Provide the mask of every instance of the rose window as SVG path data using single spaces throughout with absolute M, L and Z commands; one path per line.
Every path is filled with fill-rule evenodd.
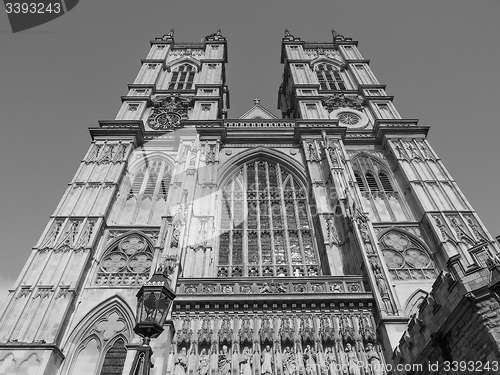
M 435 278 L 437 273 L 434 263 L 423 247 L 414 239 L 399 232 L 392 231 L 387 233 L 380 239 L 380 243 L 384 259 L 389 271 L 394 279 L 402 280 L 423 279 L 430 279 Z
M 139 285 L 148 279 L 152 264 L 153 256 L 153 251 L 145 239 L 138 235 L 134 234 L 126 237 L 119 242 L 115 247 L 111 248 L 101 260 L 96 282 L 99 285 Z
M 340 123 L 348 126 L 352 126 L 356 125 L 361 121 L 361 117 L 354 113 L 350 112 L 342 112 L 337 115 L 337 117 Z

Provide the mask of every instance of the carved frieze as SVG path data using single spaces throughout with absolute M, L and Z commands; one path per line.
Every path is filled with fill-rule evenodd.
M 155 130 L 174 130 L 180 127 L 180 123 L 181 119 L 187 119 L 187 113 L 189 109 L 193 107 L 193 98 L 176 93 L 174 94 L 158 96 L 153 99 L 153 109 L 147 121 L 148 126 Z
M 327 96 L 322 99 L 322 103 L 329 113 L 335 110 L 342 108 L 351 108 L 358 111 L 363 111 L 363 99 L 359 95 L 353 94 L 355 95 L 336 93 L 334 95 Z

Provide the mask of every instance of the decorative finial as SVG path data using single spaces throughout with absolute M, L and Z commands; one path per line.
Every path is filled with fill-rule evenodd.
M 222 37 L 221 29 L 218 29 L 216 32 L 205 37 L 205 40 L 210 41 L 217 41 L 222 40 L 220 41 L 225 41 L 225 37 L 223 35 Z
M 332 31 L 332 35 L 334 40 L 339 40 L 343 41 L 347 39 L 342 35 L 338 33 L 333 29 L 330 31 Z M 351 40 L 350 37 L 349 40 Z
M 291 36 L 291 35 L 288 29 L 285 29 L 285 37 Z
M 256 105 L 260 104 L 260 99 L 259 98 L 255 98 L 254 100 L 254 104 Z
M 173 37 L 174 35 L 174 29 L 172 29 L 169 31 L 170 32 L 166 34 L 166 37 Z

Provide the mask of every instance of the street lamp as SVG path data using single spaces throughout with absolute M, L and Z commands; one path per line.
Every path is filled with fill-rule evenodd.
M 152 350 L 149 345 L 151 338 L 157 338 L 163 331 L 163 325 L 167 316 L 170 307 L 175 297 L 175 295 L 168 285 L 169 281 L 166 272 L 162 272 L 157 270 L 151 279 L 145 282 L 137 294 L 138 303 L 137 304 L 137 320 L 138 322 L 134 328 L 134 332 L 143 338 L 143 342 L 137 349 L 130 375 L 149 375 L 151 366 L 153 367 L 151 362 Z

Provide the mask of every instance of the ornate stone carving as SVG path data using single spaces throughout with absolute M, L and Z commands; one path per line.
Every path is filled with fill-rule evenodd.
M 176 334 L 177 342 L 178 345 L 181 346 L 189 347 L 191 342 L 192 335 L 193 333 L 191 329 L 191 320 L 187 317 L 186 316 L 183 320 L 181 329 L 178 330 Z
M 295 333 L 294 320 L 293 316 L 283 315 L 281 319 L 281 323 L 280 330 L 281 343 L 284 345 L 291 345 L 294 343 L 295 339 Z
M 153 110 L 146 123 L 154 130 L 174 130 L 179 127 L 181 119 L 187 118 L 187 112 L 192 106 L 192 97 L 186 97 L 177 93 L 169 95 L 159 96 L 153 99 Z
M 329 113 L 340 108 L 351 108 L 358 111 L 363 111 L 363 100 L 360 96 L 356 95 L 351 95 L 339 93 L 334 94 L 323 98 L 322 103 Z M 359 119 L 356 123 L 360 121 Z M 352 118 L 349 120 L 352 121 Z
M 241 320 L 241 325 L 239 331 L 239 337 L 240 345 L 252 345 L 253 339 L 253 334 L 252 323 L 250 319 L 247 315 L 244 315 Z
M 200 329 L 198 331 L 198 344 L 202 346 L 211 346 L 212 340 L 213 331 L 211 328 L 211 322 L 209 318 L 205 316 L 202 320 L 202 324 Z
M 222 319 L 221 326 L 218 333 L 218 337 L 219 343 L 223 344 L 228 345 L 232 344 L 233 332 L 232 328 L 231 327 L 231 321 L 228 315 L 226 313 Z
M 302 343 L 306 344 L 310 344 L 314 343 L 315 339 L 315 331 L 313 322 L 312 317 L 305 315 L 301 317 L 301 335 Z
M 266 344 L 272 344 L 273 342 L 274 331 L 273 328 L 273 320 L 266 314 L 262 317 L 261 322 L 261 326 L 259 331 L 259 335 L 261 344 L 265 345 Z

